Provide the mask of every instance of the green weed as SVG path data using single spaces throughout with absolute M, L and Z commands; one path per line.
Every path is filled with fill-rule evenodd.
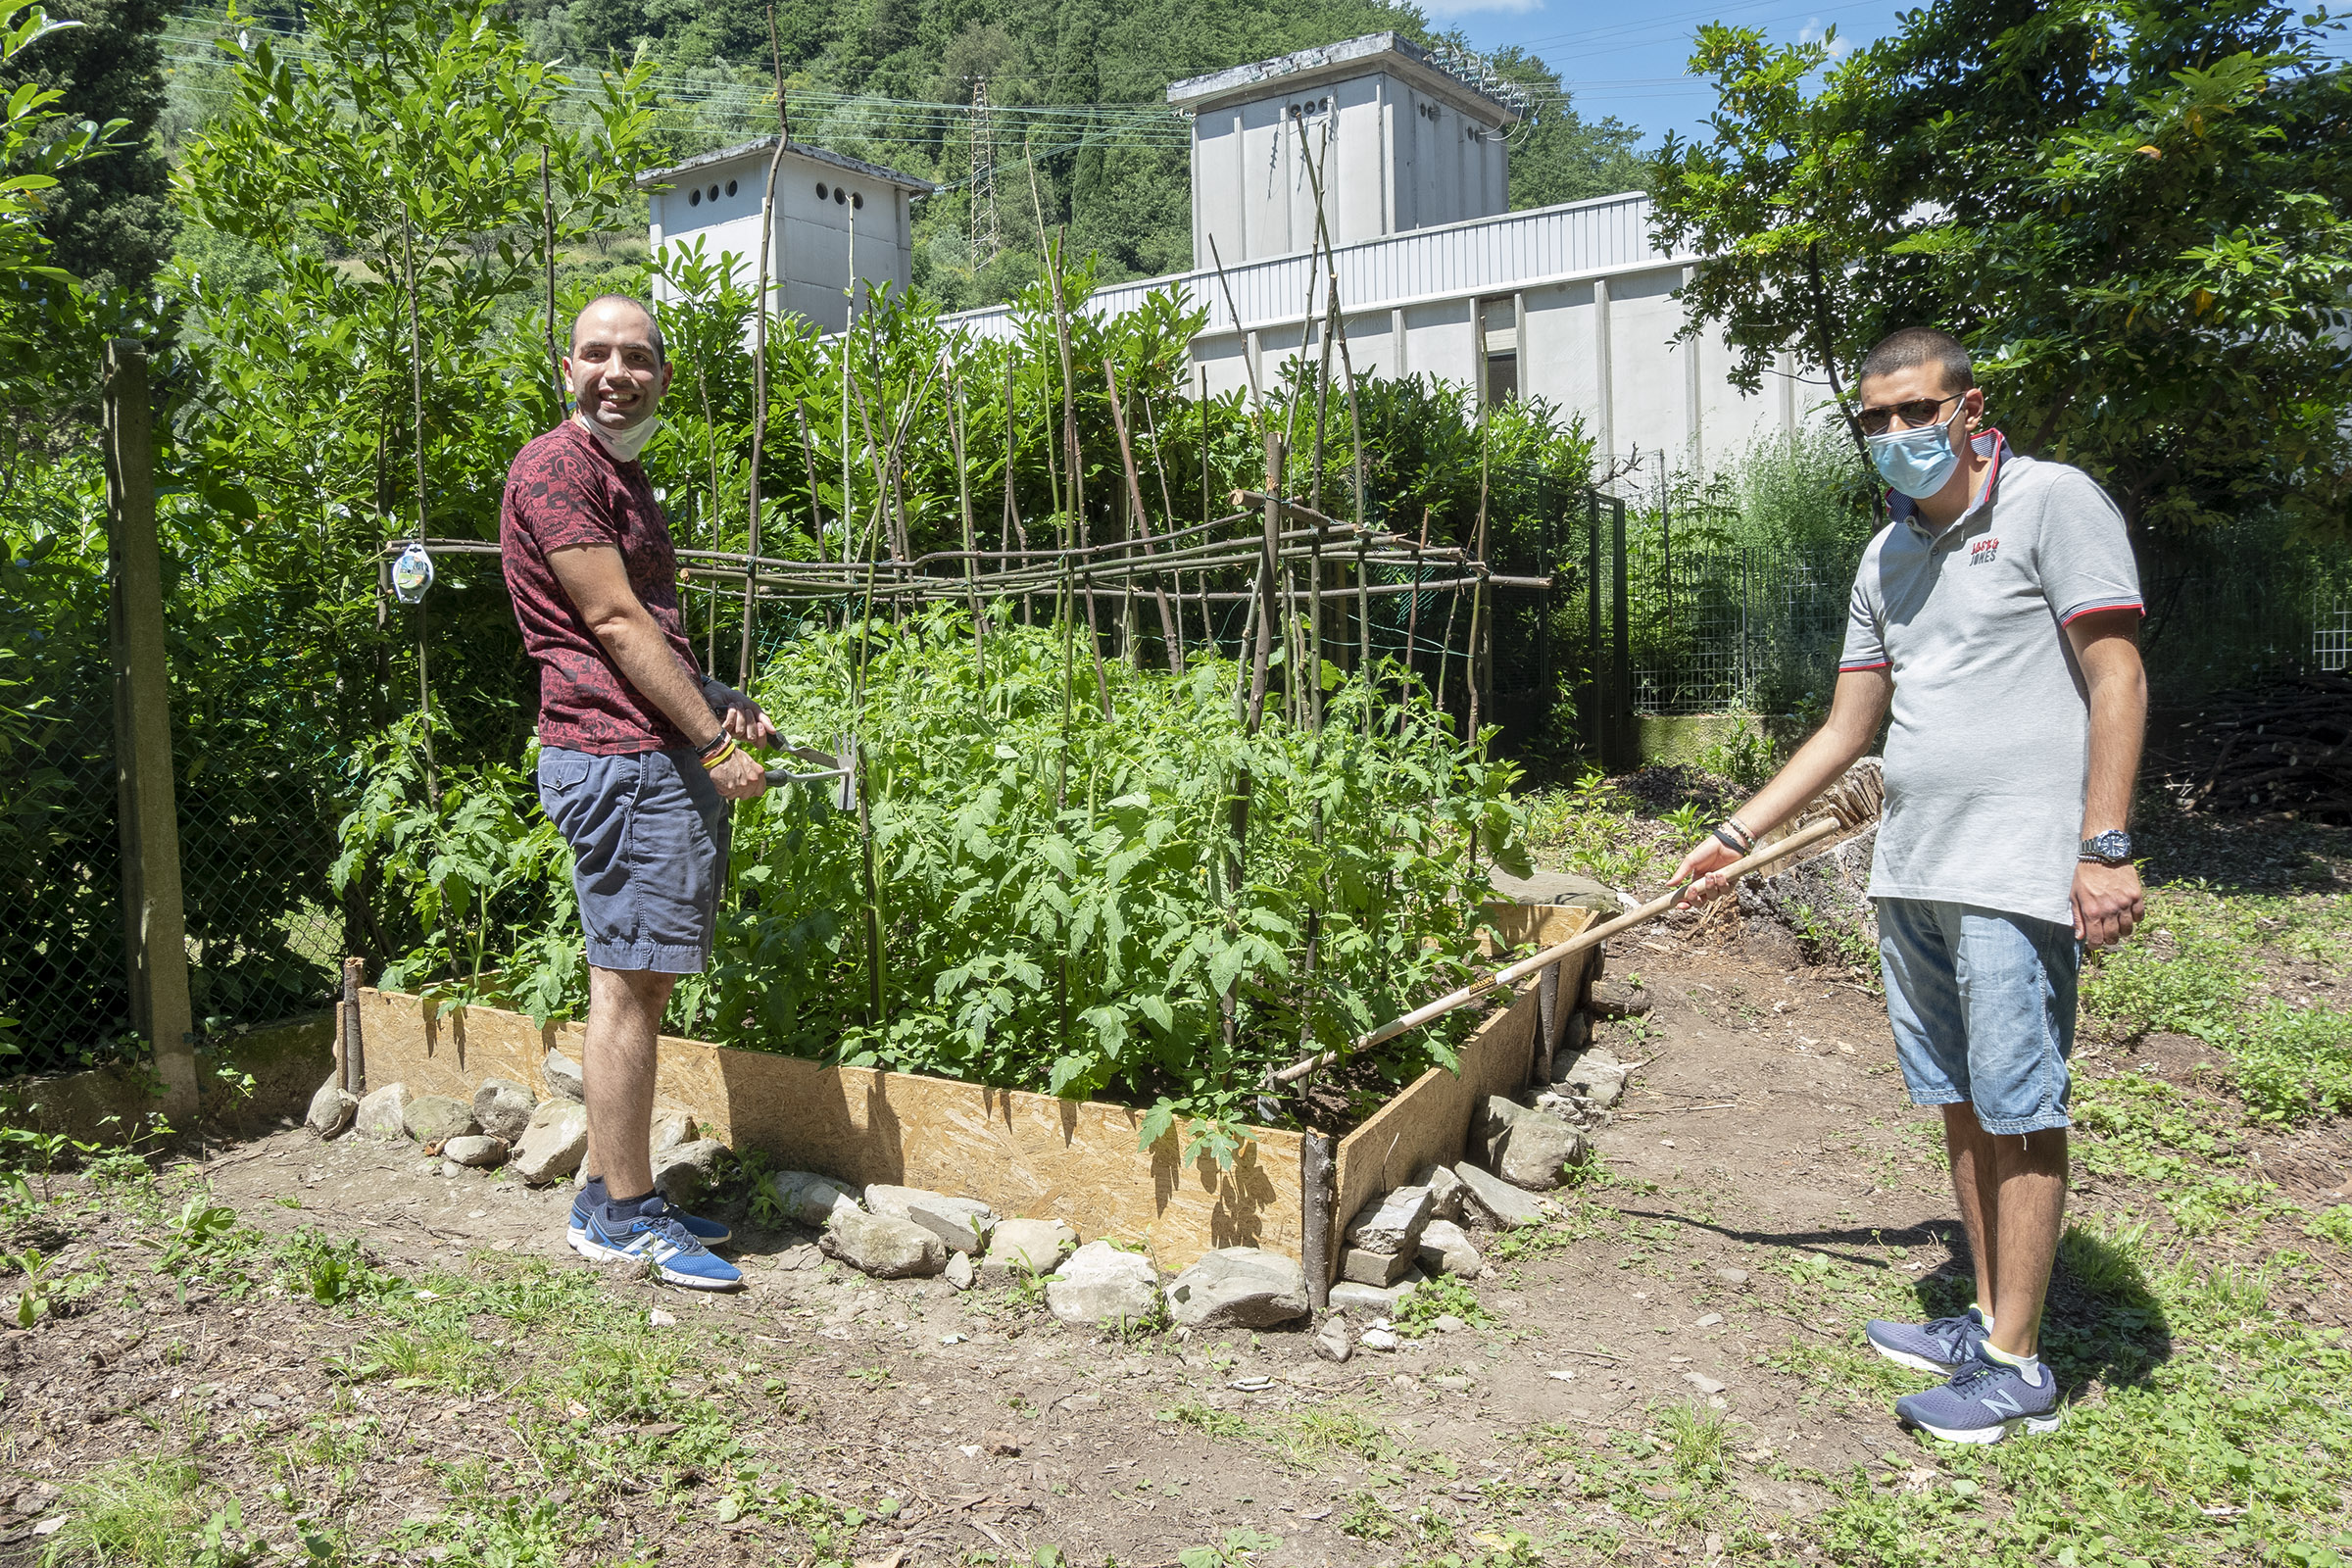
M 2352 1204 L 2338 1204 L 2320 1212 L 2305 1227 L 2305 1233 L 2348 1250 L 2352 1250 Z
M 1433 1331 L 1437 1317 L 1449 1314 L 1469 1325 L 1493 1320 L 1470 1285 L 1450 1277 L 1441 1277 L 1426 1282 L 1404 1297 L 1391 1315 L 1393 1326 L 1401 1334 L 1416 1337 Z

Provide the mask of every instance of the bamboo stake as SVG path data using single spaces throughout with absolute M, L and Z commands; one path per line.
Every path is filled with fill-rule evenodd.
M 976 563 L 971 557 L 975 547 L 974 520 L 962 429 L 960 384 L 951 368 L 948 372 L 950 395 L 949 408 L 950 429 L 956 468 L 963 542 L 967 557 L 964 565 L 965 588 L 973 626 L 977 678 L 985 689 L 985 662 L 984 633 L 977 587 Z
M 558 345 L 555 256 L 557 235 L 548 150 L 543 143 L 540 152 L 540 175 L 542 187 L 545 245 L 545 298 L 547 340 L 555 376 L 556 399 L 560 424 L 570 416 L 568 390 L 563 367 L 564 356 Z
M 424 414 L 421 390 L 422 364 L 417 286 L 414 257 L 411 220 L 404 204 L 402 230 L 404 270 L 412 353 L 412 382 L 415 447 L 416 538 L 421 543 L 427 530 L 426 468 L 424 450 Z M 427 610 L 421 598 L 417 606 L 416 632 L 421 748 L 427 798 L 438 808 L 440 800 L 432 742 L 432 723 L 427 662 Z
M 1122 403 L 1110 360 L 1106 353 L 1103 366 L 1114 427 L 1116 432 L 1135 521 L 1140 532 L 1143 552 L 1148 557 L 1154 554 L 1153 542 L 1144 506 L 1137 467 L 1132 454 Z M 1165 591 L 1155 584 L 1154 591 L 1172 673 L 1183 673 L 1183 659 L 1180 633 Z
M 774 230 L 775 188 L 782 158 L 790 143 L 788 107 L 772 2 L 766 9 L 778 101 L 779 138 L 766 172 L 762 203 L 754 342 L 754 402 L 748 476 L 749 553 L 752 559 L 744 589 L 743 615 L 737 673 L 737 687 L 748 690 L 755 634 L 757 567 L 760 533 L 760 465 L 767 412 L 767 330 L 769 315 L 770 249 Z

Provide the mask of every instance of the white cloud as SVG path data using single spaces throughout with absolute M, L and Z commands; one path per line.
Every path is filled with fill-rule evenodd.
M 1543 0 L 1423 0 L 1420 9 L 1433 19 L 1447 18 L 1477 14 L 1527 15 L 1544 10 Z
M 1830 29 L 1819 17 L 1809 19 L 1798 34 L 1801 43 L 1814 43 L 1822 40 Z M 1842 59 L 1854 45 L 1850 36 L 1841 34 L 1830 40 L 1828 53 L 1832 60 Z

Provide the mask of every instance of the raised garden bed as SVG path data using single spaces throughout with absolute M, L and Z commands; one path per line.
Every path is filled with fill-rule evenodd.
M 1150 1247 L 1161 1269 L 1183 1269 L 1213 1248 L 1258 1246 L 1336 1271 L 1338 1230 L 1369 1199 L 1461 1153 L 1475 1106 L 1487 1096 L 1520 1091 L 1591 974 L 1592 954 L 1556 964 L 1556 989 L 1538 978 L 1486 1016 L 1459 1051 L 1459 1072 L 1435 1067 L 1389 1099 L 1338 1142 L 1327 1162 L 1305 1160 L 1307 1133 L 1256 1127 L 1229 1169 L 1204 1153 L 1182 1162 L 1188 1128 L 1181 1120 L 1148 1149 L 1138 1148 L 1144 1109 L 876 1069 L 824 1065 L 806 1059 L 678 1038 L 662 1039 L 657 1094 L 685 1106 L 730 1149 L 756 1150 L 780 1166 L 817 1171 L 854 1184 L 896 1183 L 985 1200 L 1002 1215 L 1063 1219 L 1088 1240 L 1106 1237 Z M 361 991 L 362 1060 L 369 1087 L 404 1082 L 413 1092 L 468 1098 L 483 1077 L 505 1077 L 548 1096 L 542 1063 L 551 1047 L 580 1058 L 580 1025 L 536 1025 L 525 1015 L 482 1005 L 444 1010 L 411 994 L 368 989 Z M 1559 943 L 1593 918 L 1582 908 L 1494 905 L 1488 910 L 1508 943 Z M 1314 1202 L 1308 1169 L 1328 1169 L 1328 1202 Z

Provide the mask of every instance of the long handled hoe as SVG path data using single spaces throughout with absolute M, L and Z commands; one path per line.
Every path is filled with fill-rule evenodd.
M 1368 1049 L 1474 1003 L 1498 988 L 1507 988 L 1556 962 L 1657 918 L 1682 898 L 1686 888 L 1680 886 L 1618 917 L 1586 930 L 1560 944 L 1496 970 L 1351 1041 L 1347 1048 L 1315 1054 L 1268 1074 L 1269 1086 L 1287 1085 L 1337 1061 L 1345 1054 Z M 1884 805 L 1884 783 L 1879 759 L 1865 758 L 1817 797 L 1799 816 L 1797 830 L 1753 852 L 1716 873 L 1730 880 L 1771 867 L 1876 821 Z

